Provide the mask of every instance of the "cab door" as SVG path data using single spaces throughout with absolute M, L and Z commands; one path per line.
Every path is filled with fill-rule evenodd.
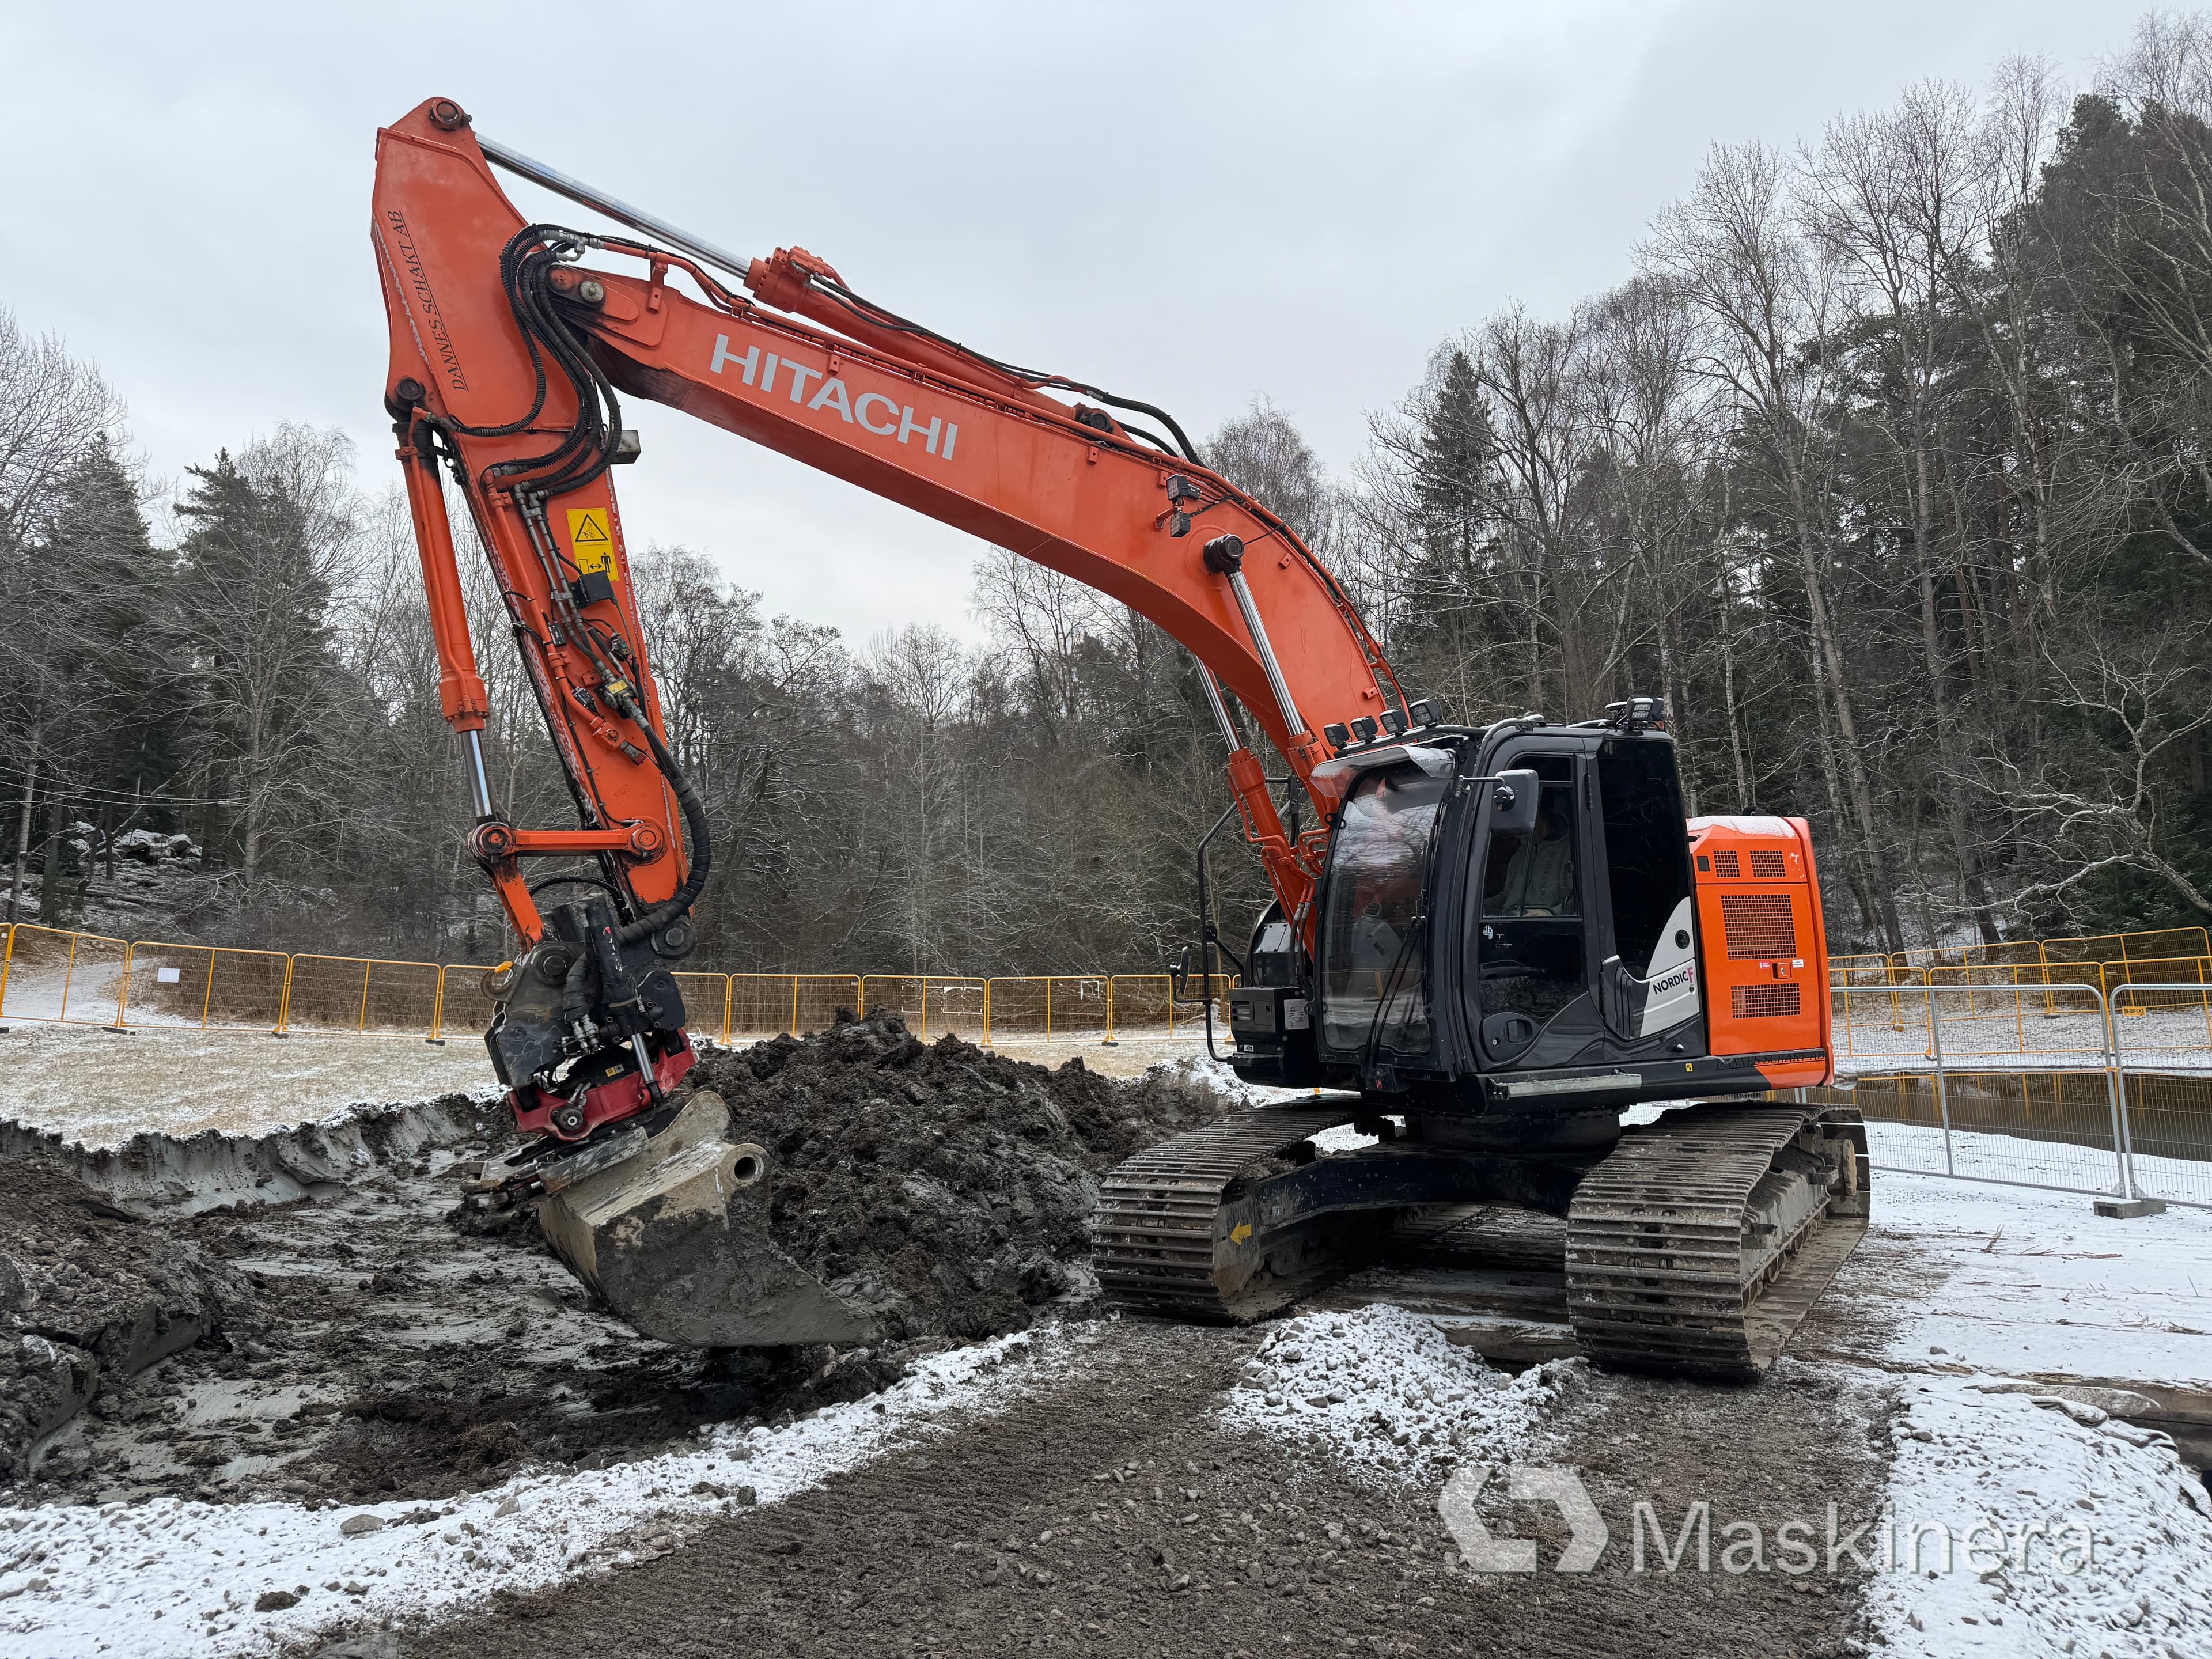
M 1537 773 L 1540 794 L 1536 825 L 1527 832 L 1499 832 L 1485 823 L 1470 851 L 1462 983 L 1481 1070 L 1533 1069 L 1574 1064 L 1602 1033 L 1593 989 L 1593 898 L 1589 872 L 1603 868 L 1594 841 L 1586 744 L 1562 733 L 1545 733 L 1509 744 L 1486 763 L 1491 772 L 1527 769 Z

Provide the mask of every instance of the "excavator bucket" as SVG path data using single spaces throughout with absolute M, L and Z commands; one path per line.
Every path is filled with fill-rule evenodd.
M 872 1341 L 876 1322 L 832 1291 L 770 1239 L 769 1225 L 769 1155 L 762 1146 L 731 1138 L 727 1107 L 720 1096 L 704 1091 L 692 1096 L 667 1126 L 650 1137 L 637 1130 L 578 1155 L 550 1176 L 537 1212 L 541 1230 L 567 1265 L 615 1314 L 647 1338 L 680 1346 L 714 1348 Z

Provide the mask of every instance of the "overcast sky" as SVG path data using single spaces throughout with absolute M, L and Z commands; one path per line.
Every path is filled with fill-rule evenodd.
M 1437 342 L 1512 299 L 1551 313 L 1620 280 L 1652 214 L 1686 187 L 1712 142 L 1814 138 L 1832 114 L 1886 103 L 1921 78 L 1980 82 L 2008 55 L 2043 54 L 2078 84 L 2126 43 L 2140 9 L 2090 0 L 1674 0 L 1234 4 L 628 5 L 10 5 L 0 23 L 12 144 L 0 234 L 0 304 L 97 362 L 130 404 L 132 438 L 154 472 L 172 475 L 286 418 L 344 428 L 356 438 L 364 485 L 397 478 L 380 409 L 386 331 L 366 230 L 375 129 L 432 94 L 455 97 L 487 133 L 744 255 L 806 246 L 872 298 L 994 353 L 1164 405 L 1197 435 L 1264 393 L 1293 417 L 1337 472 L 1359 453 L 1368 413 L 1402 397 Z M 700 547 L 775 611 L 838 626 L 854 641 L 911 619 L 976 632 L 967 613 L 969 538 L 658 407 L 632 402 L 646 456 L 618 480 L 631 536 Z M 519 207 L 574 223 L 583 211 L 513 183 Z

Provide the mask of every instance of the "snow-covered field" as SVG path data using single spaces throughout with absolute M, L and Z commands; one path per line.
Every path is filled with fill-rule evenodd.
M 461 1092 L 488 1099 L 501 1092 L 482 1043 L 471 1035 L 437 1047 L 419 1038 L 314 1035 L 282 1039 L 263 1033 L 139 1030 L 120 1035 L 93 1028 L 19 1024 L 0 1040 L 0 1119 L 11 1118 L 92 1147 L 117 1146 L 140 1132 L 156 1131 L 182 1139 L 207 1129 L 240 1137 L 264 1134 L 331 1116 L 361 1103 L 381 1105 Z

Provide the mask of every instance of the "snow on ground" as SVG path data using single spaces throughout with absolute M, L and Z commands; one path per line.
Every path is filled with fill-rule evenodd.
M 2054 1139 L 1954 1129 L 1950 1139 L 1951 1169 L 1969 1180 L 2015 1182 L 2096 1194 L 2118 1193 L 2120 1182 L 2119 1164 L 2110 1150 Z M 1946 1170 L 1944 1138 L 1939 1127 L 1916 1124 L 1869 1122 L 1869 1153 L 1878 1170 L 1942 1174 Z M 2212 1205 L 2212 1162 L 2160 1156 L 2136 1151 L 2130 1160 L 2138 1190 L 2183 1204 Z
M 318 1633 L 449 1617 L 499 1588 L 525 1591 L 678 1547 L 690 1525 L 743 1512 L 744 1487 L 763 1504 L 775 1504 L 918 1438 L 949 1431 L 954 1414 L 992 1413 L 1079 1361 L 1087 1339 L 1054 1331 L 1005 1338 L 924 1359 L 902 1383 L 868 1400 L 826 1408 L 778 1431 L 720 1426 L 704 1435 L 700 1448 L 590 1473 L 535 1473 L 440 1505 L 396 1503 L 352 1510 L 263 1503 L 222 1506 L 184 1500 L 0 1513 L 0 1656 L 221 1656 L 264 1653 Z M 257 1613 L 255 1601 L 272 1592 L 299 1595 L 297 1605 Z M 359 1530 L 361 1515 L 378 1516 L 380 1526 Z
M 2162 1659 L 2212 1653 L 2212 1500 L 2165 1437 L 2109 1419 L 2094 1407 L 2018 1395 L 1983 1395 L 1957 1378 L 1915 1378 L 1904 1386 L 1885 1516 L 1859 1547 L 1878 1568 L 1869 1589 L 1869 1613 L 1888 1652 L 1907 1659 L 1948 1659 L 1964 1654 Z
M 2161 1215 L 2124 1220 L 2099 1218 L 2083 1194 L 1962 1182 L 1880 1168 L 1875 1178 L 1872 1234 L 1895 1243 L 1901 1273 L 1942 1281 L 1932 1285 L 1899 1283 L 1847 1273 L 1830 1294 L 1862 1296 L 1895 1330 L 1885 1358 L 1893 1363 L 1965 1367 L 2003 1375 L 2054 1373 L 2200 1387 L 2212 1386 L 2212 1213 L 2175 1208 Z M 1877 1166 L 1895 1138 L 1936 1133 L 1872 1125 Z
M 1301 1316 L 1279 1322 L 1249 1363 L 1245 1379 L 1231 1390 L 1220 1416 L 1228 1425 L 1253 1428 L 1304 1446 L 1325 1444 L 1347 1464 L 1376 1474 L 1412 1478 L 1459 1461 L 1505 1462 L 1533 1437 L 1558 1388 L 1565 1361 L 1531 1368 L 1515 1376 L 1492 1368 L 1471 1350 L 1452 1345 L 1431 1320 L 1394 1305 L 1382 1303 L 1353 1311 Z
M 417 1039 L 313 1035 L 277 1039 L 264 1033 L 137 1030 L 124 1036 L 93 1028 L 17 1024 L 0 1040 L 0 1118 L 10 1118 L 90 1146 L 115 1146 L 145 1130 L 185 1137 L 210 1128 L 240 1137 L 262 1134 L 330 1117 L 359 1103 L 398 1103 L 461 1091 L 488 1100 L 501 1092 L 480 1041 L 458 1036 L 441 1048 Z

